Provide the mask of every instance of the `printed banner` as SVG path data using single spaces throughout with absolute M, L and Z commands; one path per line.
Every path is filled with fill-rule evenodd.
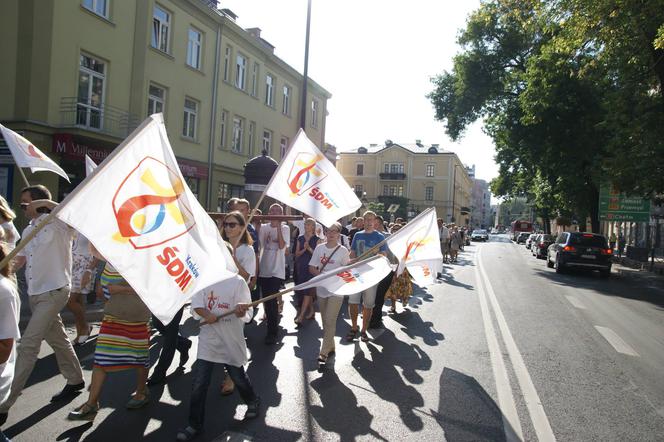
M 443 259 L 440 246 L 439 233 L 435 208 L 428 208 L 419 215 L 394 234 L 389 236 L 386 242 L 387 245 L 392 252 L 399 260 L 399 264 L 397 268 L 397 276 L 401 274 L 406 266 L 412 265 L 416 263 L 438 261 Z
M 0 124 L 0 130 L 5 141 L 12 154 L 17 166 L 23 168 L 29 168 L 31 172 L 48 171 L 55 173 L 59 175 L 69 182 L 69 178 L 66 172 L 52 160 L 48 157 L 28 140 L 22 136 Z

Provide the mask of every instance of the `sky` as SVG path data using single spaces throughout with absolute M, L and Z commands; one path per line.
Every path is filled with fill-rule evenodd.
M 476 164 L 476 176 L 487 181 L 498 175 L 498 168 L 493 159 L 495 152 L 492 140 L 482 132 L 480 121 L 472 125 L 461 140 L 454 142 L 445 134 L 443 124 L 434 120 L 434 108 L 426 95 L 434 89 L 430 79 L 445 70 L 451 70 L 453 56 L 460 51 L 456 38 L 460 29 L 464 28 L 468 15 L 479 6 L 479 1 L 425 0 L 312 0 L 312 9 L 309 60 L 309 77 L 333 94 L 328 105 L 326 142 L 335 145 L 340 152 L 389 139 L 397 143 L 413 143 L 420 139 L 425 145 L 438 144 L 444 149 L 454 151 L 466 165 Z M 220 7 L 229 9 L 238 15 L 237 23 L 244 28 L 257 27 L 262 30 L 261 36 L 276 47 L 275 54 L 300 72 L 303 72 L 307 0 L 220 0 Z

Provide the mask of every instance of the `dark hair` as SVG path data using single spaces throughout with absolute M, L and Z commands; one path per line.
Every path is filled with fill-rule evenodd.
M 2 260 L 9 254 L 9 250 L 7 244 L 2 242 L 0 242 L 0 260 Z M 0 269 L 0 274 L 8 278 L 11 270 L 11 262 L 8 262 L 4 267 Z
M 52 200 L 52 197 L 50 192 L 45 186 L 41 185 L 33 185 L 24 188 L 21 190 L 21 194 L 28 192 L 33 200 L 43 199 Z
M 240 226 L 240 227 L 244 227 L 246 223 L 244 217 L 242 213 L 238 211 L 234 211 L 229 213 L 228 213 L 224 219 L 224 222 L 231 216 L 235 218 Z M 246 244 L 250 246 L 253 245 L 253 240 L 248 230 L 245 230 L 243 235 L 240 237 L 239 244 Z M 226 234 L 225 229 L 222 221 L 222 226 L 221 237 L 226 241 L 230 241 Z

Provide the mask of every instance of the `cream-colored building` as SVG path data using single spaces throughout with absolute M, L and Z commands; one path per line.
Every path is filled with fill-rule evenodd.
M 425 146 L 419 140 L 414 144 L 394 143 L 388 139 L 383 145 L 374 144 L 340 152 L 337 168 L 365 203 L 382 202 L 386 210 L 392 204 L 399 204 L 397 216 L 412 218 L 416 214 L 431 206 L 436 208 L 437 216 L 447 223 L 453 222 L 463 227 L 469 223 L 470 201 L 472 182 L 466 169 L 455 153 L 443 150 L 437 145 Z
M 83 179 L 85 153 L 99 163 L 149 114 L 163 112 L 169 137 L 181 169 L 190 187 L 208 209 L 217 210 L 230 196 L 242 196 L 244 192 L 243 165 L 264 150 L 278 161 L 299 128 L 303 76 L 274 54 L 274 47 L 262 37 L 258 28 L 242 29 L 231 11 L 218 9 L 214 0 L 4 0 L 0 16 L 0 51 L 3 55 L 3 67 L 0 71 L 0 122 L 23 134 L 64 168 L 71 177 L 71 185 L 52 174 L 26 172 L 31 183 L 45 183 L 59 199 Z M 310 79 L 307 84 L 306 133 L 321 149 L 325 146 L 325 124 L 330 93 Z M 23 184 L 5 148 L 0 154 L 0 190 L 13 201 Z

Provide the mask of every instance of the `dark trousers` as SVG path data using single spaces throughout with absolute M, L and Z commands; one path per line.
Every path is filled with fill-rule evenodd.
M 382 310 L 384 303 L 386 293 L 392 281 L 395 272 L 390 272 L 385 278 L 378 283 L 376 294 L 376 299 L 371 318 L 371 324 L 376 325 L 380 324 L 382 320 Z
M 278 310 L 277 298 L 263 303 L 267 318 L 267 336 L 277 337 L 280 318 Z M 280 286 L 283 281 L 282 279 L 274 277 L 259 277 L 259 282 L 261 290 L 261 298 L 263 298 L 279 292 Z
M 163 340 L 162 350 L 157 364 L 153 372 L 153 376 L 165 376 L 167 371 L 171 364 L 176 350 L 183 352 L 188 350 L 189 346 L 189 340 L 179 334 L 179 326 L 183 313 L 184 305 L 177 313 L 173 319 L 168 325 L 164 325 L 159 319 L 154 316 L 152 318 L 153 324 L 162 336 Z
M 192 390 L 189 417 L 189 425 L 199 431 L 203 429 L 205 414 L 205 407 L 207 394 L 211 380 L 212 373 L 215 365 L 220 365 L 226 369 L 242 399 L 247 404 L 251 404 L 257 398 L 250 381 L 243 367 L 237 367 L 226 364 L 220 364 L 204 360 L 198 359 L 194 364 L 192 371 Z

